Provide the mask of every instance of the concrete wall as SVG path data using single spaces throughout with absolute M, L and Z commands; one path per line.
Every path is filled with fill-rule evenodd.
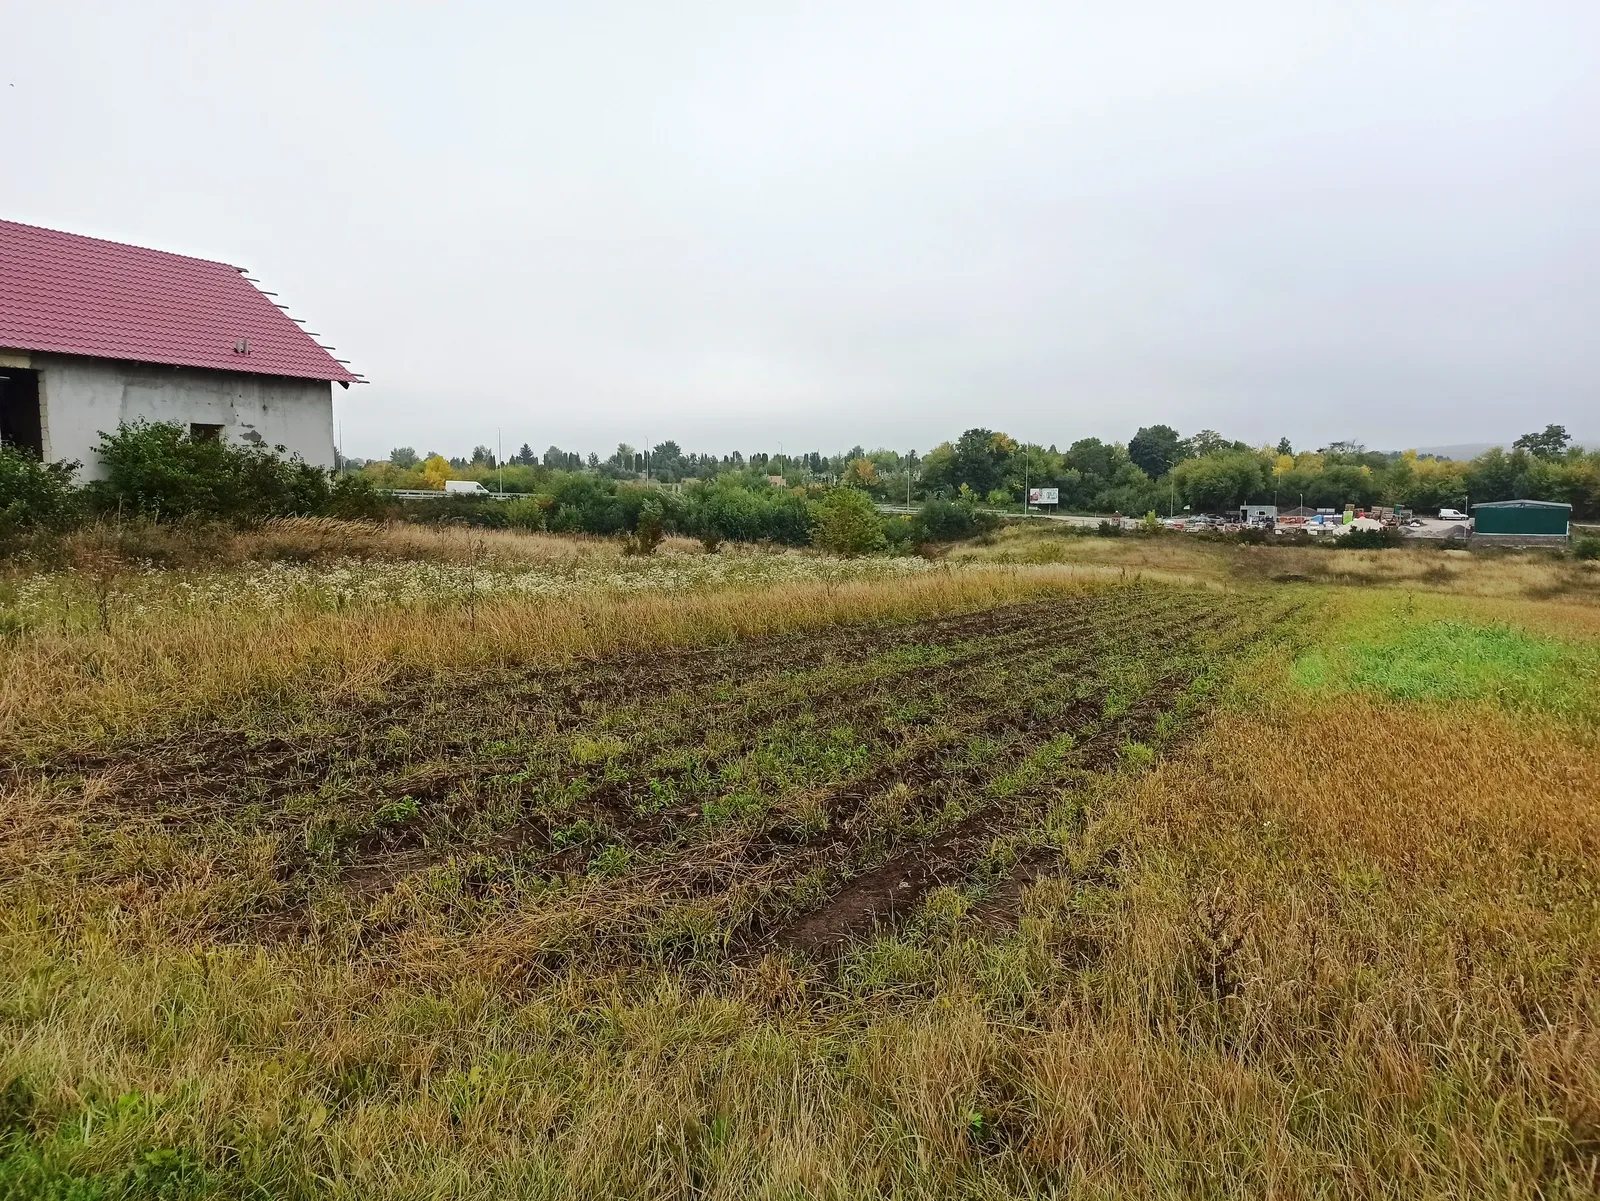
M 221 424 L 225 438 L 283 447 L 313 464 L 333 467 L 334 453 L 331 382 L 143 364 L 35 353 L 30 365 L 38 371 L 45 459 L 76 459 L 84 465 L 80 478 L 93 479 L 103 474 L 94 453 L 102 431 L 114 431 L 120 423 L 139 420 Z

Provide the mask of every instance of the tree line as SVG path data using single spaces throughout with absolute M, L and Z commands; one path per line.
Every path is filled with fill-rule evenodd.
M 547 492 L 556 473 L 576 473 L 613 481 L 675 484 L 722 479 L 802 489 L 820 484 L 844 484 L 861 489 L 880 502 L 958 501 L 997 508 L 1019 508 L 1026 487 L 1055 488 L 1063 511 L 1132 515 L 1227 511 L 1249 503 L 1318 508 L 1401 506 L 1424 512 L 1494 500 L 1529 499 L 1568 502 L 1579 520 L 1600 517 L 1600 452 L 1574 446 L 1564 427 L 1552 425 L 1465 461 L 1411 452 L 1377 452 L 1349 440 L 1298 452 L 1286 437 L 1274 445 L 1253 446 L 1206 429 L 1185 437 L 1169 425 L 1140 427 L 1126 443 L 1084 437 L 1065 446 L 1023 443 L 1000 431 L 975 427 L 925 453 L 856 446 L 841 453 L 688 453 L 670 439 L 642 451 L 624 443 L 605 459 L 552 446 L 537 456 L 527 444 L 501 464 L 487 446 L 454 458 L 397 447 L 386 460 L 349 464 L 380 488 L 441 488 L 446 478 L 474 479 L 508 492 Z

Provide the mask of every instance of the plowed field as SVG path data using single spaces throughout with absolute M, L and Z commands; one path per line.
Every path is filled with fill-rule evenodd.
M 702 964 L 783 949 L 827 960 L 852 941 L 901 922 L 931 887 L 955 883 L 1002 895 L 1012 872 L 1035 870 L 1050 848 L 1030 845 L 1029 829 L 1044 806 L 1098 772 L 1143 764 L 1199 710 L 1221 667 L 1277 627 L 1286 609 L 1207 592 L 1123 586 L 922 621 L 872 624 L 540 671 L 476 672 L 470 686 L 430 676 L 403 680 L 378 704 L 325 708 L 290 728 L 251 731 L 200 726 L 181 737 L 59 758 L 12 777 L 11 787 L 46 794 L 73 832 L 33 867 L 54 885 L 71 878 L 77 905 L 134 914 L 154 932 L 226 943 L 307 941 L 384 956 L 441 938 L 491 946 L 502 968 L 549 971 L 577 956 Z

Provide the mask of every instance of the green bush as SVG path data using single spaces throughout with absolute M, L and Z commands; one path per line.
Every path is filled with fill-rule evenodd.
M 334 477 L 331 483 L 324 512 L 330 516 L 349 519 L 379 519 L 388 515 L 389 503 L 368 478 L 357 474 L 345 474 Z
M 452 524 L 495 529 L 509 528 L 511 524 L 509 511 L 512 506 L 523 502 L 502 503 L 491 499 L 461 494 L 450 495 L 441 494 L 439 498 L 405 503 L 400 511 L 402 518 L 423 524 Z
M 1600 560 L 1600 537 L 1594 536 L 1582 536 L 1575 540 L 1572 547 L 1573 558 L 1584 561 L 1595 561 Z
M 248 522 L 276 516 L 318 515 L 329 512 L 334 490 L 330 473 L 278 448 L 230 443 L 220 439 L 192 439 L 186 429 L 175 423 L 139 421 L 102 434 L 97 455 L 107 474 L 86 489 L 92 501 L 104 511 L 166 519 L 196 517 Z M 356 490 L 363 486 L 351 483 L 341 494 L 342 502 L 365 503 Z
M 956 541 L 991 531 L 999 525 L 999 519 L 994 514 L 982 511 L 970 504 L 940 499 L 930 499 L 922 505 L 912 519 L 914 540 L 920 543 Z
M 0 446 L 0 544 L 38 532 L 65 529 L 81 516 L 81 497 L 73 485 L 73 477 L 79 465 L 74 462 L 45 463 L 19 448 Z
M 856 557 L 883 549 L 886 539 L 878 514 L 869 495 L 858 489 L 847 487 L 834 487 L 812 505 L 812 542 L 820 550 L 846 557 Z
M 653 555 L 665 537 L 664 528 L 665 520 L 664 507 L 658 498 L 649 498 L 643 502 L 636 516 L 633 532 L 624 536 L 623 549 L 625 554 L 640 556 Z

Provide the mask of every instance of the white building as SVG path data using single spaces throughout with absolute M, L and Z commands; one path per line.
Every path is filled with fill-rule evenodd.
M 86 479 L 101 474 L 95 453 L 101 434 L 140 419 L 181 423 L 196 437 L 218 437 L 280 447 L 314 464 L 333 466 L 334 444 L 331 385 L 363 382 L 235 266 L 0 220 L 0 443 L 23 446 L 46 460 L 77 460 Z

